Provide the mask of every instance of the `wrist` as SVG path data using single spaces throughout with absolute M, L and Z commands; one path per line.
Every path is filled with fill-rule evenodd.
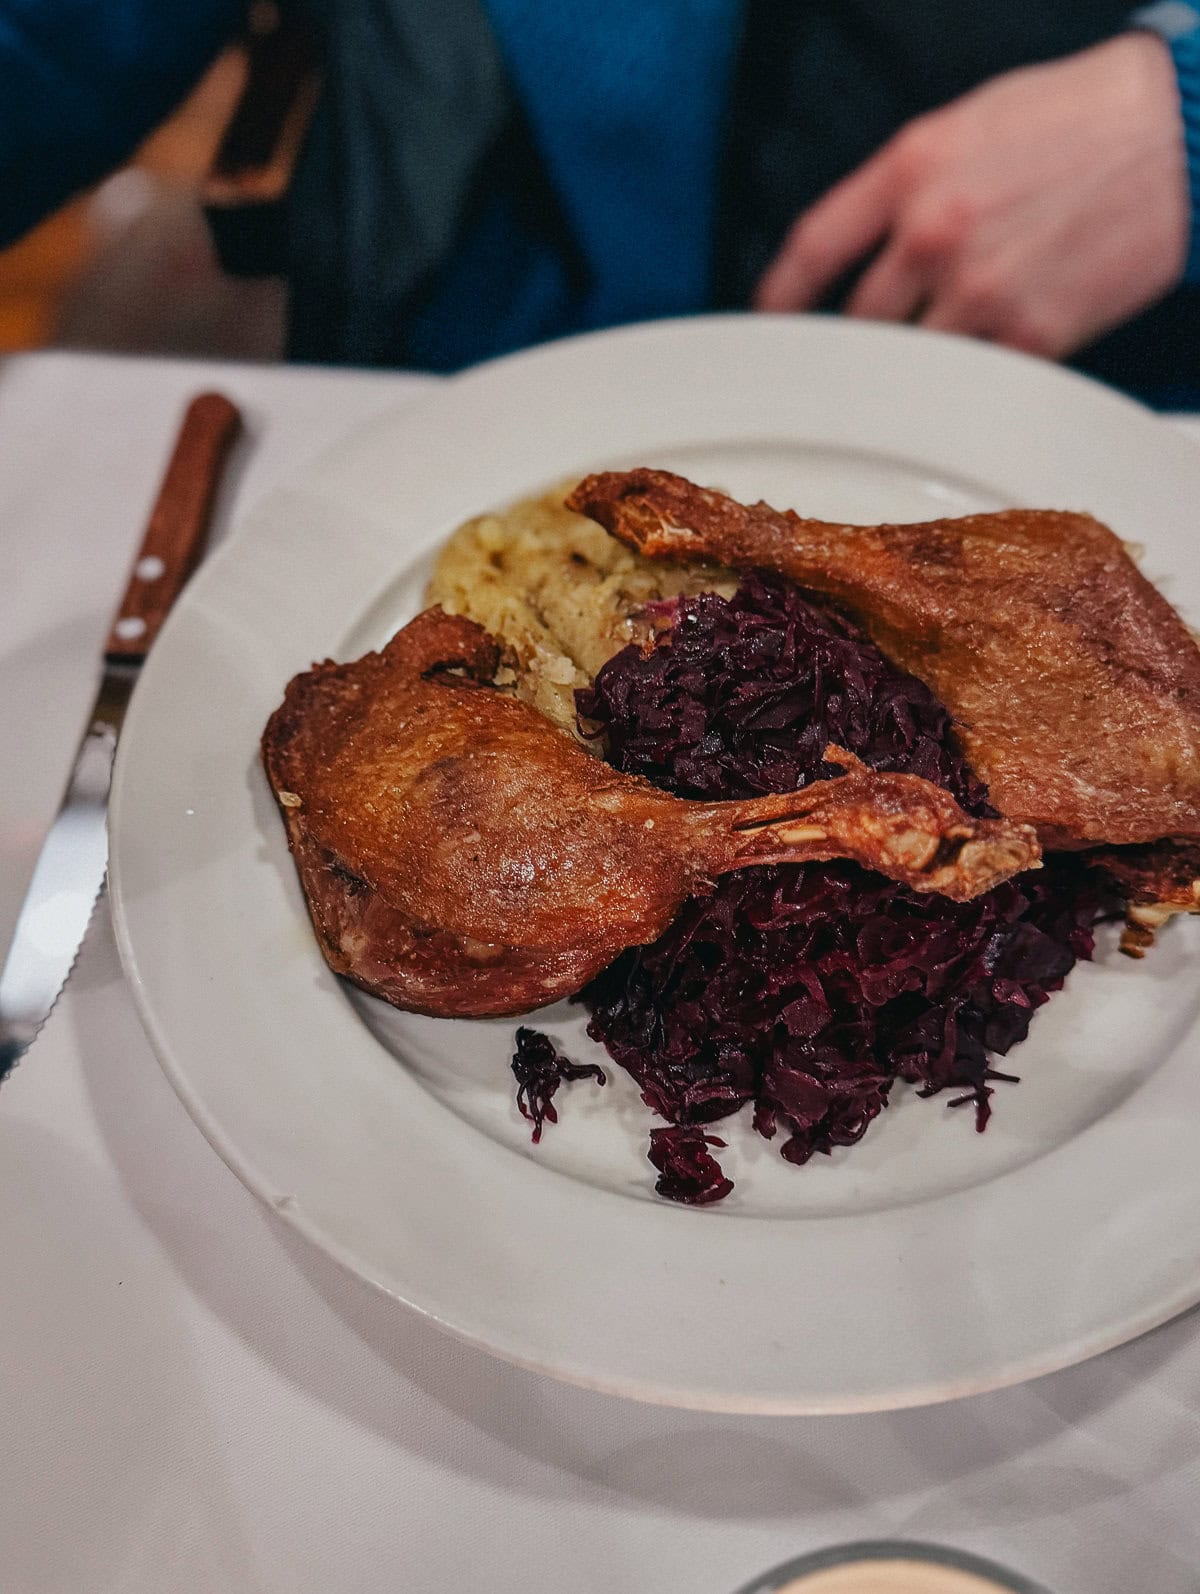
M 1200 284 L 1200 8 L 1183 0 L 1157 0 L 1132 12 L 1129 19 L 1131 27 L 1159 36 L 1170 55 L 1177 84 L 1185 150 L 1190 211 L 1187 255 L 1183 271 L 1183 281 Z

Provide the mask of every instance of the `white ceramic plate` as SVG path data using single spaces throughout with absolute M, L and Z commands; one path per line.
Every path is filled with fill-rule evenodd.
M 112 892 L 123 958 L 146 1026 L 174 1086 L 213 1145 L 254 1192 L 346 1267 L 465 1339 L 530 1368 L 627 1396 L 713 1409 L 783 1412 L 861 1411 L 937 1400 L 1017 1381 L 1077 1361 L 1146 1330 L 1200 1299 L 1200 1073 L 1196 1066 L 1198 924 L 1177 924 L 1141 966 L 1104 951 L 1042 1012 L 1014 1061 L 1025 1082 L 1001 1095 L 986 1136 L 962 1114 L 903 1092 L 859 1147 L 795 1170 L 738 1119 L 723 1126 L 736 1193 L 717 1210 L 678 1209 L 656 1199 L 645 1152 L 651 1121 L 629 1079 L 564 1087 L 561 1120 L 535 1149 L 514 1106 L 509 1061 L 515 1023 L 416 1019 L 347 992 L 319 957 L 256 749 L 261 729 L 290 675 L 323 655 L 347 658 L 381 642 L 418 608 L 431 552 L 463 518 L 589 468 L 652 462 L 828 519 L 911 519 L 1018 504 L 1091 510 L 1146 548 L 1145 567 L 1193 622 L 1200 620 L 1200 565 L 1195 556 L 1200 450 L 1134 404 L 1057 368 L 971 342 L 857 322 L 726 317 L 648 326 L 561 343 L 475 370 L 340 447 L 259 508 L 198 575 L 155 648 L 122 740 L 112 807 Z M 592 1054 L 576 1010 L 562 1004 L 538 1018 L 578 1060 Z

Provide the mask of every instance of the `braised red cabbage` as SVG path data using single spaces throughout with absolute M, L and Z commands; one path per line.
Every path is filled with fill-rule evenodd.
M 651 1130 L 648 1158 L 660 1174 L 655 1187 L 657 1193 L 666 1198 L 693 1205 L 709 1204 L 722 1199 L 732 1191 L 734 1183 L 726 1177 L 708 1147 L 725 1148 L 726 1142 L 690 1124 L 677 1124 Z
M 545 1122 L 557 1123 L 559 1117 L 552 1099 L 562 1082 L 593 1077 L 601 1087 L 606 1084 L 606 1075 L 597 1064 L 575 1065 L 560 1053 L 548 1036 L 523 1025 L 516 1030 L 516 1047 L 511 1067 L 518 1086 L 516 1101 L 522 1116 L 533 1125 L 531 1141 L 539 1144 Z
M 840 617 L 806 599 L 791 582 L 770 573 L 752 573 L 730 601 L 711 593 L 655 604 L 656 618 L 667 627 L 653 650 L 629 646 L 604 664 L 592 688 L 576 693 L 579 717 L 604 735 L 607 758 L 616 766 L 685 797 L 719 799 L 795 790 L 833 772 L 822 763 L 824 748 L 833 740 L 874 768 L 914 773 L 947 788 L 969 813 L 993 816 L 983 784 L 975 778 L 953 740 L 949 713 L 923 682 L 893 666 L 877 648 Z
M 590 1012 L 589 1032 L 634 1076 L 649 1107 L 675 1125 L 708 1124 L 753 1101 L 755 1127 L 768 1138 L 782 1132 L 782 1155 L 795 1163 L 861 1138 L 899 1078 L 916 1084 L 922 1097 L 958 1089 L 955 1105 L 972 1104 L 980 1131 L 986 1126 L 994 1082 L 1013 1079 L 989 1064 L 1026 1036 L 1033 1012 L 1093 948 L 1093 926 L 1116 906 L 1097 879 L 1076 860 L 1062 855 L 966 904 L 910 890 L 848 862 L 759 867 L 723 877 L 710 895 L 692 898 L 656 944 L 627 951 L 581 994 Z M 750 574 L 730 601 L 709 593 L 664 605 L 668 628 L 653 648 L 626 647 L 602 668 L 592 689 L 576 694 L 581 723 L 603 741 L 610 762 L 681 795 L 714 799 L 790 790 L 836 773 L 821 761 L 827 742 L 838 742 L 874 768 L 915 773 L 943 785 L 973 814 L 990 814 L 985 789 L 966 764 L 944 707 L 922 683 L 892 665 L 868 639 L 780 576 Z

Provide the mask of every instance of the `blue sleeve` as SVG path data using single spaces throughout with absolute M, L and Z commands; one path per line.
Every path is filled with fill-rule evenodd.
M 1189 250 L 1184 273 L 1184 282 L 1200 284 L 1200 25 L 1170 42 L 1179 84 L 1185 132 L 1191 211 Z
M 1138 8 L 1130 16 L 1131 25 L 1155 32 L 1164 39 L 1170 49 L 1177 76 L 1184 127 L 1191 211 L 1189 246 L 1183 279 L 1188 284 L 1200 283 L 1200 9 L 1186 0 L 1158 0 L 1152 4 Z
M 235 34 L 244 13 L 244 0 L 0 0 L 0 246 L 12 241 L 78 190 L 101 178 L 131 154 L 141 140 L 176 107 L 220 49 Z

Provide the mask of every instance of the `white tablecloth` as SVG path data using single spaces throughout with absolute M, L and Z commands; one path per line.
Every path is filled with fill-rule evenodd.
M 462 1347 L 347 1278 L 258 1207 L 203 1141 L 158 1070 L 124 987 L 106 913 L 99 912 L 69 987 L 36 1046 L 0 1094 L 0 1594 L 530 1594 L 725 1594 L 774 1561 L 835 1540 L 892 1534 L 950 1542 L 1016 1566 L 1057 1594 L 1194 1594 L 1200 1587 L 1200 1318 L 1194 1314 L 1092 1363 L 1018 1389 L 924 1411 L 842 1419 L 735 1419 L 644 1408 L 557 1385 Z M 218 384 L 244 406 L 254 432 L 221 524 L 316 450 L 422 386 L 411 377 L 45 355 L 0 364 L 0 946 L 5 946 L 40 837 L 56 806 L 93 687 L 97 653 L 186 396 Z

